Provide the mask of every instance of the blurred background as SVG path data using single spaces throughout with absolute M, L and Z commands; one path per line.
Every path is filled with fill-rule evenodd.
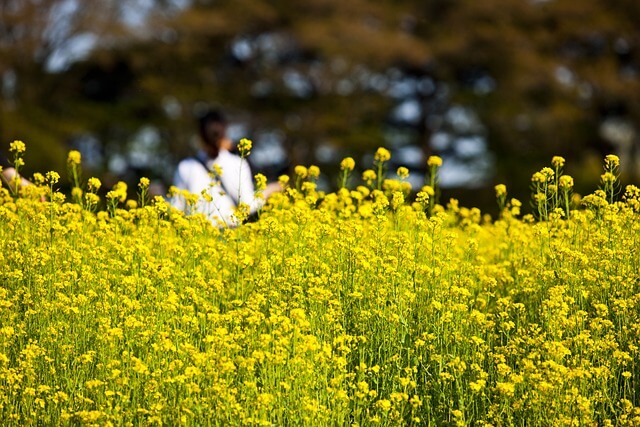
M 107 185 L 123 179 L 134 186 L 140 176 L 150 177 L 159 189 L 169 187 L 177 161 L 193 152 L 196 142 L 195 116 L 207 107 L 221 107 L 231 120 L 230 136 L 235 140 L 245 137 L 253 139 L 252 165 L 273 179 L 297 164 L 317 164 L 323 171 L 322 187 L 334 187 L 339 163 L 344 156 L 354 156 L 360 171 L 370 167 L 376 147 L 385 146 L 392 150 L 391 172 L 400 164 L 410 168 L 415 189 L 423 185 L 426 157 L 435 153 L 444 159 L 440 177 L 445 202 L 451 194 L 467 206 L 494 206 L 493 185 L 506 182 L 511 195 L 528 201 L 530 176 L 559 154 L 567 159 L 566 172 L 574 176 L 578 192 L 592 192 L 597 186 L 604 154 L 614 153 L 620 156 L 623 183 L 637 183 L 640 175 L 640 2 L 636 0 L 380 0 L 99 0 L 0 0 L 0 149 L 7 153 L 9 142 L 19 138 L 27 143 L 26 173 L 66 170 L 66 152 L 75 148 L 82 153 L 86 177 L 96 175 Z

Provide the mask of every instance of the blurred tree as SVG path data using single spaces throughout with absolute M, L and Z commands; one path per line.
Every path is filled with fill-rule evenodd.
M 365 1 L 312 0 L 307 2 L 283 1 L 267 3 L 253 0 L 211 2 L 194 1 L 178 15 L 157 21 L 147 40 L 129 52 L 142 88 L 159 103 L 173 100 L 182 112 L 167 124 L 174 133 L 171 141 L 184 141 L 197 101 L 214 102 L 253 114 L 254 128 L 283 130 L 292 162 L 316 162 L 319 148 L 328 148 L 322 153 L 364 153 L 395 140 L 384 139 L 391 125 L 396 135 L 404 129 L 409 137 L 395 145 L 418 144 L 426 154 L 436 151 L 465 162 L 466 153 L 481 152 L 485 140 L 496 159 L 497 176 L 493 179 L 516 184 L 518 196 L 526 195 L 530 174 L 556 154 L 570 158 L 576 167 L 569 171 L 580 175 L 580 167 L 607 152 L 616 151 L 625 160 L 624 170 L 636 179 L 638 170 L 638 123 L 640 119 L 639 5 L 629 0 L 606 5 L 598 0 L 586 0 L 577 4 L 568 0 L 514 2 L 506 0 Z M 444 142 L 447 136 L 449 143 L 434 144 L 434 135 Z M 406 118 L 394 119 L 393 110 Z
M 76 2 L 65 0 L 1 0 L 0 6 L 0 75 L 2 86 L 0 102 L 0 137 L 4 144 L 13 139 L 25 139 L 30 147 L 28 154 L 37 164 L 42 165 L 47 161 L 61 157 L 61 144 L 76 128 L 70 115 L 60 114 L 60 107 L 64 102 L 64 97 L 52 97 L 51 93 L 58 81 L 58 76 L 52 73 L 65 66 L 65 62 L 71 59 L 94 44 L 96 39 L 105 37 L 110 33 L 116 34 L 118 30 L 113 27 L 115 8 L 115 1 L 98 2 L 90 8 L 83 8 Z M 51 166 L 61 167 L 60 162 Z
M 172 105 L 168 127 L 172 131 L 171 140 L 177 152 L 193 131 L 193 113 L 199 102 L 217 103 L 236 112 L 252 112 L 247 124 L 252 132 L 278 131 L 286 136 L 283 141 L 292 163 L 317 161 L 317 150 L 324 148 L 327 154 L 347 147 L 350 154 L 368 152 L 385 142 L 382 131 L 392 104 L 392 99 L 384 95 L 389 83 L 387 72 L 397 64 L 420 66 L 428 60 L 428 50 L 423 42 L 405 34 L 399 26 L 407 13 L 393 3 L 358 0 L 350 2 L 326 1 L 264 3 L 260 1 L 245 0 L 221 2 L 196 1 L 175 17 L 156 21 L 149 38 L 128 53 L 139 77 L 140 87 L 159 104 Z
M 439 77 L 453 85 L 454 99 L 475 109 L 488 130 L 491 149 L 501 161 L 497 163 L 500 179 L 525 184 L 526 174 L 530 174 L 532 166 L 546 164 L 553 154 L 563 155 L 581 166 L 600 163 L 603 153 L 616 152 L 624 160 L 623 169 L 630 179 L 640 179 L 640 128 L 640 3 L 632 1 L 605 3 L 595 0 L 588 0 L 577 3 L 568 0 L 518 1 L 492 0 L 481 2 L 458 0 L 443 2 L 436 19 L 420 19 L 417 30 L 431 45 L 438 63 Z M 597 171 L 588 170 L 591 179 L 598 176 Z M 581 174 L 579 167 L 569 171 Z
M 380 145 L 393 146 L 398 162 L 411 162 L 419 170 L 425 155 L 435 152 L 457 167 L 443 171 L 449 185 L 489 186 L 495 181 L 507 182 L 517 197 L 526 197 L 530 174 L 548 162 L 553 154 L 569 158 L 568 173 L 598 177 L 599 156 L 615 150 L 622 158 L 629 179 L 638 179 L 640 104 L 640 4 L 632 0 L 614 2 L 555 0 L 453 0 L 353 1 L 324 0 L 264 2 L 256 0 L 104 1 L 105 13 L 76 7 L 73 13 L 92 13 L 65 38 L 84 33 L 87 25 L 100 41 L 89 58 L 55 74 L 46 72 L 49 61 L 38 55 L 38 48 L 13 53 L 17 45 L 2 40 L 3 51 L 22 58 L 38 71 L 31 75 L 18 69 L 16 58 L 3 67 L 3 121 L 25 131 L 23 139 L 61 138 L 82 132 L 90 133 L 128 165 L 149 167 L 137 148 L 144 146 L 179 156 L 185 154 L 194 131 L 194 115 L 207 104 L 220 104 L 245 126 L 242 135 L 283 144 L 292 163 L 336 163 L 342 155 L 364 156 Z M 55 5 L 74 1 L 22 2 L 47 6 L 20 22 L 40 22 L 41 35 L 55 15 Z M 166 179 L 171 159 L 154 165 Z M 28 85 L 14 84 L 16 78 L 39 83 Z M 15 18 L 14 8 L 6 7 L 2 13 Z M 12 139 L 4 125 L 2 138 Z M 485 173 L 495 165 L 494 177 Z
M 100 118 L 110 115 L 110 109 L 105 103 L 121 103 L 127 87 L 121 79 L 123 68 L 127 66 L 112 59 L 107 60 L 108 66 L 89 65 L 83 80 L 77 80 L 78 74 L 68 69 L 72 64 L 85 57 L 92 51 L 120 45 L 134 34 L 135 21 L 142 19 L 141 8 L 146 2 L 142 0 L 102 0 L 98 2 L 87 2 L 80 0 L 0 0 L 0 123 L 0 139 L 3 145 L 14 139 L 22 139 L 28 143 L 27 170 L 64 169 L 64 161 L 70 138 L 75 135 L 94 130 L 104 122 Z M 169 10 L 171 1 L 156 0 L 157 7 Z M 95 74 L 101 72 L 111 80 L 111 88 Z M 78 93 L 85 96 L 74 97 Z

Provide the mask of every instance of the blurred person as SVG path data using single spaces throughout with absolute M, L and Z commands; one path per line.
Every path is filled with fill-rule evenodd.
M 9 186 L 13 185 L 13 182 L 17 174 L 16 169 L 12 166 L 4 155 L 0 152 L 0 163 L 1 173 L 0 173 L 2 180 L 6 182 Z M 31 185 L 30 181 L 20 176 L 20 186 L 24 186 Z
M 215 110 L 209 110 L 198 119 L 198 126 L 201 148 L 195 156 L 184 159 L 179 163 L 174 176 L 174 186 L 198 196 L 198 200 L 191 211 L 204 214 L 217 226 L 237 226 L 239 221 L 233 216 L 237 208 L 242 203 L 248 205 L 250 214 L 256 213 L 271 194 L 282 189 L 278 183 L 269 183 L 262 192 L 262 197 L 256 194 L 251 169 L 247 160 L 231 152 L 233 144 L 226 134 L 228 123 L 222 112 Z M 183 196 L 174 196 L 171 203 L 177 208 L 187 212 L 187 203 Z

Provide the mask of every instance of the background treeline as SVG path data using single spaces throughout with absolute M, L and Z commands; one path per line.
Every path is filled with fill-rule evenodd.
M 4 152 L 13 138 L 28 142 L 27 171 L 63 170 L 67 149 L 80 149 L 87 169 L 106 180 L 134 179 L 141 174 L 168 185 L 175 162 L 193 149 L 194 117 L 206 106 L 223 106 L 233 121 L 232 136 L 253 138 L 255 167 L 274 176 L 297 164 L 318 164 L 329 176 L 344 155 L 354 156 L 362 169 L 370 166 L 371 155 L 379 145 L 391 148 L 394 160 L 410 167 L 418 185 L 424 172 L 426 155 L 437 154 L 443 157 L 442 184 L 466 204 L 481 204 L 480 199 L 492 200 L 493 184 L 506 181 L 512 194 L 526 199 L 531 174 L 557 154 L 568 158 L 567 171 L 586 187 L 577 191 L 586 193 L 595 186 L 603 153 L 619 154 L 623 180 L 636 182 L 640 173 L 640 3 L 635 0 L 598 1 L 546 0 L 422 0 L 418 1 L 316 0 L 303 1 L 213 0 L 1 0 L 0 5 L 0 139 Z

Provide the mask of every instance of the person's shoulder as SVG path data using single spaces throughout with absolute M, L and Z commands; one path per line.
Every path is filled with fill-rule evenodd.
M 200 162 L 195 156 L 191 156 L 183 158 L 179 161 L 178 165 L 181 166 L 191 166 L 195 164 L 201 164 L 201 160 Z
M 236 154 L 231 151 L 225 149 L 221 149 L 218 154 L 218 158 L 222 157 L 225 158 L 229 158 L 240 159 L 240 156 Z
M 227 150 L 221 150 L 218 155 L 216 159 L 217 164 L 218 163 L 240 163 L 241 161 L 241 157 Z
M 179 161 L 178 165 L 177 166 L 177 170 L 179 173 L 183 173 L 193 169 L 194 168 L 201 163 L 196 159 L 197 158 L 190 156 L 192 157 L 186 157 Z

